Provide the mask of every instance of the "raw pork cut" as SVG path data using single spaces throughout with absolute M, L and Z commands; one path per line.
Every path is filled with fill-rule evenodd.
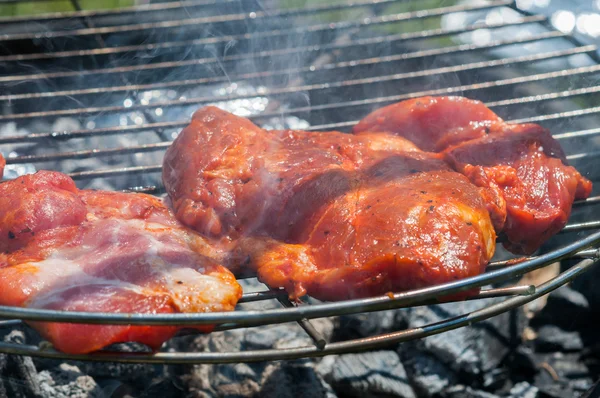
M 5 305 L 57 310 L 123 313 L 195 313 L 233 310 L 242 293 L 241 287 L 230 272 L 220 264 L 223 254 L 212 246 L 202 237 L 181 225 L 160 199 L 148 195 L 110 192 L 80 191 L 69 177 L 61 173 L 42 171 L 0 184 L 0 259 L 0 304 Z M 113 343 L 135 341 L 156 349 L 180 329 L 175 326 L 92 325 L 71 323 L 31 322 L 34 327 L 59 350 L 68 353 L 86 353 L 98 350 Z M 210 331 L 212 326 L 200 326 L 201 331 Z

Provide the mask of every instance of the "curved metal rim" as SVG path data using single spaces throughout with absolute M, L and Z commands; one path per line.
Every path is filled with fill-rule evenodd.
M 11 319 L 96 324 L 161 325 L 171 325 L 180 326 L 231 323 L 239 326 L 283 323 L 308 319 L 400 308 L 411 306 L 488 284 L 500 282 L 509 278 L 521 275 L 570 256 L 582 250 L 600 243 L 600 230 L 585 238 L 522 263 L 461 280 L 412 291 L 364 299 L 359 299 L 289 308 L 265 310 L 204 313 L 166 314 L 150 314 L 73 312 L 0 306 L 0 317 Z
M 286 360 L 310 357 L 316 357 L 375 349 L 390 345 L 417 339 L 452 330 L 480 321 L 487 319 L 528 303 L 550 292 L 567 283 L 588 270 L 599 260 L 598 256 L 592 259 L 585 259 L 556 277 L 538 286 L 534 294 L 527 296 L 519 296 L 496 303 L 475 311 L 424 326 L 370 337 L 328 344 L 324 348 L 320 349 L 315 346 L 307 346 L 285 349 L 256 350 L 239 352 L 202 352 L 198 353 L 186 352 L 148 354 L 114 353 L 98 353 L 90 355 L 75 355 L 65 354 L 52 350 L 44 350 L 35 346 L 10 343 L 0 343 L 0 351 L 8 354 L 32 356 L 59 359 L 90 361 L 104 361 L 128 363 L 153 363 L 168 364 L 259 362 L 263 361 Z

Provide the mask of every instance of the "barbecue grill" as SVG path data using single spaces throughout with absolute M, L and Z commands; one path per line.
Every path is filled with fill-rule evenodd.
M 592 105 L 599 92 L 600 60 L 595 46 L 581 44 L 573 36 L 555 29 L 546 17 L 520 12 L 513 1 L 449 2 L 394 0 L 360 0 L 285 9 L 276 1 L 198 0 L 153 3 L 114 10 L 83 11 L 77 0 L 72 0 L 73 12 L 0 19 L 0 105 L 0 150 L 7 156 L 7 178 L 38 169 L 51 168 L 66 172 L 83 188 L 107 188 L 158 194 L 165 193 L 160 182 L 161 156 L 179 129 L 187 124 L 194 108 L 214 103 L 248 117 L 261 126 L 344 131 L 371 110 L 404 99 L 427 95 L 462 95 L 482 100 L 507 121 L 540 123 L 552 129 L 578 169 L 598 184 L 600 175 L 593 165 L 597 163 L 600 107 Z M 99 361 L 164 363 L 221 363 L 289 359 L 360 351 L 416 339 L 465 326 L 526 304 L 567 283 L 591 268 L 600 257 L 600 220 L 592 217 L 600 195 L 575 204 L 570 224 L 537 255 L 526 259 L 503 258 L 491 263 L 486 274 L 442 285 L 379 297 L 330 303 L 291 303 L 282 291 L 265 290 L 245 293 L 240 303 L 276 299 L 281 308 L 220 313 L 153 315 L 64 312 L 0 306 L 0 328 L 17 325 L 26 320 L 103 324 L 182 325 L 217 324 L 217 331 L 297 321 L 314 343 L 303 347 L 231 352 L 189 352 L 129 353 L 108 351 L 87 355 L 67 355 L 45 347 L 0 342 L 0 352 L 21 355 Z M 467 314 L 417 328 L 347 341 L 327 342 L 312 324 L 311 319 L 424 305 L 438 302 L 436 298 L 484 285 L 476 300 L 500 296 L 506 299 Z M 516 283 L 518 277 L 561 260 L 571 266 L 552 279 L 535 286 Z

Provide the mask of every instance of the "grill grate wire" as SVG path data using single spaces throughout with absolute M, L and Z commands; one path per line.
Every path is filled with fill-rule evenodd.
M 141 123 L 53 131 L 47 128 L 24 135 L 0 132 L 0 150 L 10 145 L 18 150 L 52 143 L 56 152 L 7 156 L 8 166 L 83 160 L 160 154 L 171 144 L 171 132 L 185 126 L 190 118 L 156 118 L 152 111 L 251 99 L 259 95 L 282 104 L 293 94 L 303 92 L 310 98 L 309 104 L 267 109 L 248 118 L 259 124 L 282 115 L 312 119 L 306 130 L 347 129 L 371 109 L 418 96 L 458 94 L 479 98 L 511 123 L 536 122 L 549 124 L 562 144 L 580 140 L 592 143 L 600 131 L 584 119 L 597 116 L 600 108 L 576 102 L 600 93 L 594 77 L 600 75 L 600 64 L 596 47 L 579 43 L 567 34 L 554 30 L 545 17 L 517 11 L 513 1 L 460 2 L 447 6 L 426 9 L 412 0 L 364 0 L 291 9 L 241 9 L 239 0 L 162 2 L 116 10 L 83 11 L 76 0 L 72 0 L 74 12 L 42 15 L 31 18 L 0 18 L 6 33 L 0 36 L 0 103 L 3 107 L 0 124 L 15 123 L 27 125 L 70 116 L 82 121 L 97 115 L 124 115 L 138 110 L 143 116 Z M 295 348 L 226 352 L 186 352 L 132 353 L 102 352 L 91 355 L 68 355 L 45 348 L 22 344 L 0 343 L 0 352 L 43 357 L 101 361 L 163 363 L 221 363 L 289 359 L 366 350 L 441 333 L 511 310 L 554 290 L 591 268 L 600 257 L 600 221 L 576 217 L 561 232 L 568 243 L 525 259 L 493 261 L 481 276 L 428 288 L 374 298 L 315 304 L 290 302 L 283 291 L 246 292 L 239 303 L 276 300 L 283 308 L 264 310 L 241 310 L 230 313 L 154 315 L 62 312 L 0 306 L 0 327 L 15 327 L 23 320 L 46 320 L 84 323 L 176 325 L 217 324 L 216 331 L 296 321 L 314 344 Z M 433 304 L 442 296 L 485 285 L 475 300 L 508 297 L 471 313 L 426 326 L 366 338 L 330 343 L 318 333 L 310 319 Z M 160 161 L 146 164 L 72 171 L 67 174 L 84 185 L 98 179 L 114 180 L 127 176 L 126 190 L 158 194 L 165 192 L 159 183 L 144 185 L 145 177 L 161 171 Z M 145 103 L 141 95 L 146 90 L 180 90 L 190 86 L 206 87 L 231 82 L 259 85 L 289 76 L 295 77 L 286 84 L 265 84 L 260 92 L 204 95 Z M 540 286 L 514 284 L 515 278 L 563 259 L 576 259 L 578 263 Z M 423 28 L 432 19 L 511 10 L 520 17 L 499 21 L 487 18 L 455 27 Z M 544 27 L 524 35 L 476 43 L 455 44 L 457 37 L 484 31 L 491 32 L 528 27 Z M 230 73 L 224 66 L 238 63 L 259 65 L 301 55 L 309 60 L 305 64 Z M 571 43 L 519 56 L 479 57 L 480 53 L 533 46 L 558 40 Z M 569 151 L 569 158 L 578 168 L 597 161 L 600 151 L 590 150 L 590 144 Z M 158 142 L 111 147 L 103 140 L 122 135 L 134 138 L 153 131 Z M 320 13 L 360 11 L 360 17 L 315 24 Z M 69 150 L 67 143 L 83 139 L 100 139 L 100 149 Z M 226 46 L 231 43 L 243 49 L 218 56 L 204 51 L 205 46 Z M 98 99 L 128 96 L 133 101 L 126 105 L 94 105 Z M 54 71 L 47 61 L 62 63 L 102 63 L 78 70 L 63 66 Z M 573 210 L 587 212 L 600 201 L 600 195 L 576 203 Z M 390 33 L 384 29 L 411 23 L 423 24 L 420 29 Z M 5 51 L 13 43 L 34 42 L 33 50 Z M 307 34 L 305 44 L 285 46 L 287 38 Z M 382 84 L 408 87 L 393 95 L 380 89 Z M 529 111 L 513 118 L 510 109 L 527 104 Z M 569 64 L 570 59 L 583 56 L 592 60 L 585 65 Z M 244 24 L 248 31 L 229 33 L 224 27 Z M 467 61 L 437 65 L 434 60 L 440 57 Z M 285 18 L 285 27 L 269 25 L 268 21 Z M 426 40 L 440 40 L 447 45 L 420 45 Z M 425 82 L 425 90 L 412 87 L 411 81 Z M 551 85 L 531 96 L 530 86 L 540 91 L 540 85 Z M 203 30 L 208 25 L 218 27 L 215 34 Z M 406 62 L 408 69 L 389 73 Z M 455 80 L 446 85 L 446 76 L 461 76 Z M 478 76 L 473 80 L 460 75 L 467 72 Z M 131 38 L 121 42 L 112 40 L 114 36 Z M 147 76 L 161 73 L 157 83 Z M 560 110 L 568 99 L 572 109 Z M 397 5 L 411 8 L 394 13 Z M 340 100 L 316 101 L 321 96 Z M 11 4 L 17 0 L 0 0 L 0 4 Z M 518 74 L 509 68 L 518 64 Z M 540 115 L 531 109 L 549 111 Z M 325 123 L 332 114 L 337 120 Z M 372 92 L 382 95 L 362 97 Z

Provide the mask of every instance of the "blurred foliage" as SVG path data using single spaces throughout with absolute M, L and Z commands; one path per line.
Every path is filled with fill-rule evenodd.
M 24 0 L 17 3 L 0 5 L 0 16 L 6 17 L 9 16 L 16 16 L 31 15 L 58 12 L 74 11 L 75 10 L 70 0 L 62 0 L 38 2 L 31 2 Z M 80 0 L 80 4 L 83 9 L 107 9 L 130 6 L 134 5 L 137 1 L 133 0 Z
M 441 17 L 433 17 L 429 18 L 424 18 L 380 24 L 372 26 L 372 30 L 382 32 L 389 34 L 421 31 L 441 28 Z M 410 13 L 442 7 L 448 7 L 458 4 L 460 0 L 419 0 L 421 1 L 399 2 L 379 7 L 378 14 L 384 15 Z M 328 22 L 332 22 L 348 20 L 354 20 L 365 17 L 365 8 L 350 8 L 352 9 L 339 10 L 315 14 L 310 16 L 310 21 Z M 348 3 L 348 0 L 279 0 L 279 4 L 284 8 L 303 8 L 313 6 L 321 6 L 331 4 Z M 452 43 L 451 39 L 447 37 L 441 37 L 433 40 L 439 44 L 448 45 Z

